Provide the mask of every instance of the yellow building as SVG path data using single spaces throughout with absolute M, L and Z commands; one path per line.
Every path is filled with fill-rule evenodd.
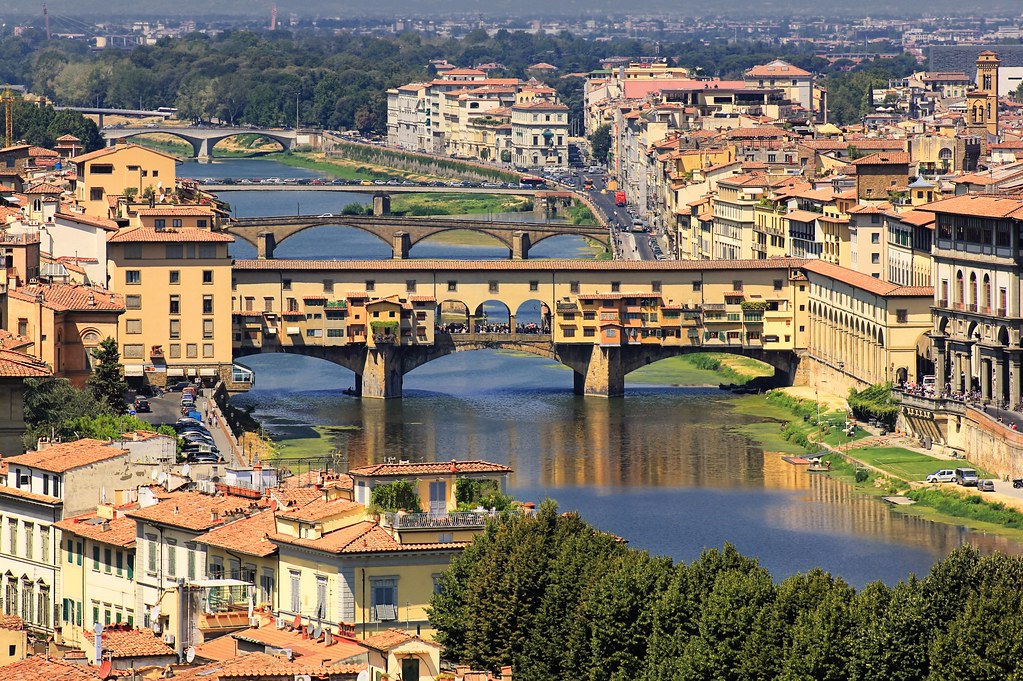
M 228 245 L 234 238 L 226 234 L 196 227 L 157 227 L 140 227 L 125 229 L 111 236 L 108 243 L 108 266 L 110 287 L 123 295 L 126 312 L 120 322 L 121 358 L 129 381 L 161 386 L 183 377 L 200 377 L 211 383 L 219 377 L 229 380 L 232 361 L 231 311 L 232 260 L 228 253 Z
M 22 618 L 16 615 L 0 615 L 0 668 L 25 659 L 27 654 L 27 635 Z
M 8 291 L 8 331 L 32 340 L 24 350 L 50 365 L 56 377 L 66 378 L 76 385 L 83 386 L 91 373 L 94 361 L 91 352 L 106 338 L 119 338 L 118 320 L 125 310 L 124 297 L 103 289 L 73 284 L 31 284 Z
M 932 287 L 901 286 L 884 282 L 862 273 L 817 260 L 807 262 L 804 266 L 809 285 L 810 353 L 819 360 L 842 371 L 865 383 L 892 381 L 917 380 L 930 369 L 927 353 L 930 343 L 926 335 L 931 326 Z
M 94 625 L 98 622 L 104 625 L 124 623 L 131 628 L 135 623 L 135 549 L 136 523 L 122 514 L 113 504 L 99 505 L 95 512 L 64 519 L 54 525 L 62 532 L 61 555 L 63 566 L 61 573 L 62 621 L 66 623 L 61 630 L 62 643 L 85 650 L 92 649 Z
M 156 198 L 163 192 L 173 192 L 175 188 L 177 157 L 134 144 L 109 146 L 71 159 L 77 170 L 77 178 L 74 183 L 77 202 L 85 208 L 87 214 L 99 217 L 110 217 L 111 206 L 116 205 L 116 199 L 132 194 L 141 197 L 150 190 Z

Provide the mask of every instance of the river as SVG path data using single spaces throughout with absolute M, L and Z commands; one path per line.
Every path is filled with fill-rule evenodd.
M 542 358 L 476 350 L 435 360 L 405 375 L 403 400 L 359 400 L 342 394 L 355 381 L 352 372 L 321 360 L 286 354 L 253 356 L 242 361 L 257 371 L 256 389 L 233 400 L 253 409 L 253 414 L 274 436 L 285 441 L 316 436 L 313 426 L 337 426 L 333 443 L 321 446 L 322 454 L 335 444 L 354 467 L 387 459 L 436 460 L 479 458 L 511 465 L 510 492 L 519 499 L 538 502 L 553 497 L 564 510 L 576 510 L 597 527 L 623 536 L 632 546 L 689 562 L 704 549 L 732 542 L 742 553 L 757 557 L 777 579 L 819 566 L 859 587 L 878 579 L 891 585 L 913 573 L 921 575 L 955 547 L 969 542 L 984 551 L 1021 552 L 1015 542 L 898 513 L 876 498 L 854 494 L 849 486 L 823 475 L 810 475 L 729 428 L 758 420 L 730 411 L 731 395 L 717 390 L 647 386 L 627 382 L 627 397 L 611 400 L 573 396 L 571 372 Z M 353 229 L 327 227 L 296 235 L 277 250 L 284 257 L 366 257 Z M 233 205 L 239 215 L 280 214 L 266 209 L 264 193 L 238 194 Z M 260 167 L 249 176 L 300 176 L 296 170 Z M 438 243 L 436 257 L 463 257 L 463 249 Z M 306 193 L 300 199 L 304 204 L 320 194 Z M 308 232 L 317 234 L 307 243 L 301 238 Z M 309 212 L 337 210 L 310 206 Z M 289 205 L 282 199 L 270 207 Z M 377 256 L 390 257 L 384 247 Z

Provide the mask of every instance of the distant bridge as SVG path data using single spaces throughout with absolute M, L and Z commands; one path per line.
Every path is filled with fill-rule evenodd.
M 348 226 L 372 234 L 391 246 L 393 259 L 407 259 L 412 246 L 430 237 L 447 231 L 462 230 L 486 234 L 508 247 L 511 259 L 527 259 L 531 246 L 550 237 L 570 235 L 587 237 L 610 249 L 610 237 L 607 229 L 594 225 L 577 225 L 558 223 L 540 223 L 489 221 L 433 217 L 420 217 L 321 215 L 301 215 L 295 216 L 235 218 L 226 229 L 229 233 L 255 246 L 260 259 L 273 259 L 276 246 L 286 239 L 309 228 L 327 225 Z
M 192 146 L 195 159 L 206 160 L 212 158 L 213 148 L 222 140 L 242 134 L 253 134 L 273 140 L 281 146 L 283 151 L 288 151 L 295 145 L 298 134 L 295 130 L 288 130 L 253 128 L 227 128 L 223 127 L 207 128 L 164 126 L 154 127 L 109 129 L 101 131 L 109 146 L 139 135 L 162 134 L 175 136 L 187 142 Z
M 55 106 L 54 110 L 68 110 L 77 112 L 88 115 L 96 115 L 98 118 L 98 125 L 102 129 L 106 115 L 113 115 L 125 117 L 142 118 L 146 118 L 157 117 L 166 119 L 176 114 L 172 112 L 155 110 L 107 108 L 91 107 Z
M 283 183 L 269 184 L 254 183 L 250 184 L 203 184 L 202 189 L 209 192 L 242 191 L 307 191 L 364 193 L 369 194 L 384 193 L 388 194 L 417 193 L 500 194 L 509 195 L 532 196 L 544 191 L 531 188 L 493 188 L 471 187 L 429 186 L 376 185 L 334 185 L 330 184 L 322 185 Z

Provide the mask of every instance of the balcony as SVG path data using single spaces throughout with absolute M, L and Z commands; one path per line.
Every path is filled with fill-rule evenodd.
M 438 530 L 472 528 L 482 528 L 491 517 L 490 512 L 454 512 L 441 514 L 425 513 L 389 513 L 384 514 L 383 525 L 399 530 Z
M 743 321 L 747 323 L 763 323 L 763 312 L 748 312 L 743 315 Z

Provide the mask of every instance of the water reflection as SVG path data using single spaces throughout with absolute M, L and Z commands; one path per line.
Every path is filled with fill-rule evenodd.
M 986 551 L 1019 552 L 1015 543 L 898 513 L 874 497 L 855 494 L 849 486 L 782 461 L 779 454 L 767 453 L 730 428 L 758 420 L 729 411 L 730 396 L 717 390 L 630 388 L 626 398 L 615 400 L 577 397 L 571 393 L 571 373 L 542 359 L 476 351 L 431 362 L 406 376 L 405 400 L 357 400 L 338 393 L 352 382 L 349 371 L 291 355 L 247 359 L 257 370 L 260 389 L 237 400 L 255 406 L 255 414 L 272 430 L 289 437 L 308 435 L 312 425 L 354 426 L 336 433 L 336 444 L 355 466 L 397 458 L 416 460 L 479 458 L 509 464 L 514 470 L 510 485 L 515 496 L 533 501 L 553 496 L 565 509 L 577 510 L 597 526 L 624 536 L 634 545 L 689 561 L 705 547 L 719 547 L 726 541 L 759 558 L 777 577 L 821 566 L 859 585 L 878 579 L 891 583 L 913 572 L 922 573 L 954 547 L 968 542 Z M 295 387 L 320 388 L 325 383 L 333 389 L 293 393 Z

